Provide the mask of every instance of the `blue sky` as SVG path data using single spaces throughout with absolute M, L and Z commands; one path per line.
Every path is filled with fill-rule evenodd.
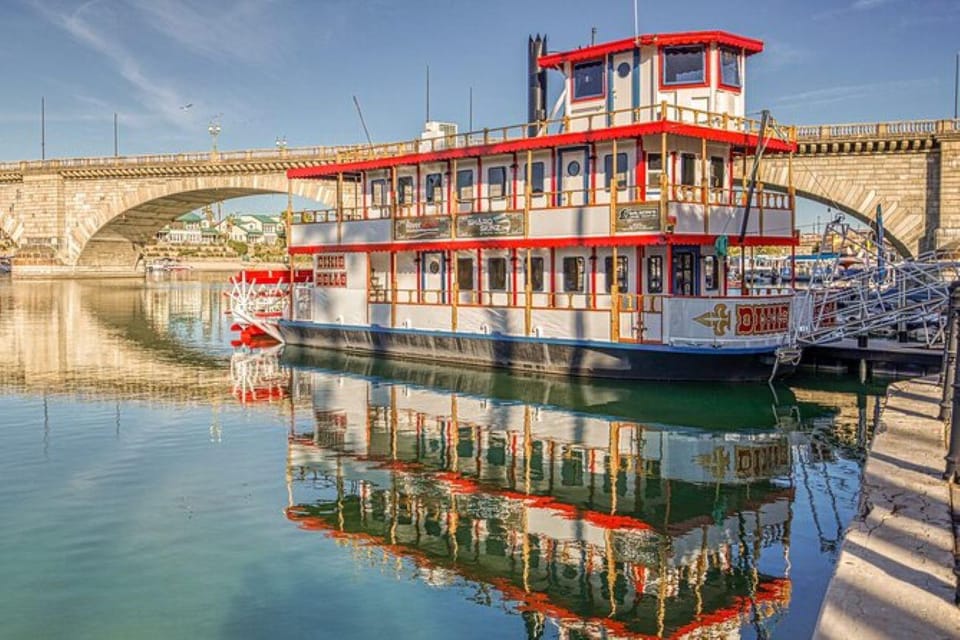
M 273 147 L 276 137 L 285 135 L 290 145 L 349 143 L 363 138 L 351 96 L 358 95 L 374 139 L 393 140 L 416 136 L 424 116 L 424 68 L 431 65 L 431 116 L 467 125 L 469 88 L 473 89 L 475 126 L 515 123 L 525 119 L 525 47 L 528 34 L 548 33 L 551 51 L 588 44 L 592 25 L 598 28 L 598 41 L 628 37 L 632 32 L 632 0 L 509 0 L 267 0 L 201 1 L 166 0 L 14 1 L 0 7 L 0 42 L 7 88 L 0 110 L 0 160 L 16 160 L 40 157 L 40 96 L 46 99 L 47 158 L 113 154 L 113 112 L 119 113 L 121 154 L 201 150 L 209 148 L 208 122 L 222 112 L 221 149 Z M 960 48 L 960 3 L 955 0 L 876 0 L 729 2 L 647 2 L 639 1 L 641 32 L 722 28 L 765 40 L 766 50 L 749 61 L 748 110 L 769 107 L 783 122 L 806 123 L 945 117 L 952 115 L 955 54 Z
M 525 119 L 525 53 L 528 34 L 547 33 L 551 51 L 587 45 L 594 25 L 600 41 L 629 37 L 633 30 L 633 0 L 202 0 L 89 0 L 9 0 L 0 6 L 0 43 L 7 89 L 0 107 L 0 162 L 40 157 L 40 101 L 46 99 L 46 158 L 113 154 L 113 112 L 119 113 L 121 155 L 209 150 L 207 125 L 221 113 L 220 149 L 267 148 L 283 135 L 291 146 L 351 143 L 364 139 L 351 96 L 357 95 L 374 140 L 386 141 L 416 137 L 424 120 L 425 66 L 431 66 L 431 117 L 467 125 L 470 87 L 474 94 L 474 127 L 519 123 Z M 953 112 L 955 55 L 960 48 L 960 2 L 953 0 L 808 0 L 648 2 L 638 1 L 641 33 L 720 28 L 764 40 L 767 50 L 750 60 L 748 71 L 748 111 L 770 108 L 779 120 L 799 124 L 949 117 Z

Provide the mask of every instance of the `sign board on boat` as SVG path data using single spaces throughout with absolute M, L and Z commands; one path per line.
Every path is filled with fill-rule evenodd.
M 650 204 L 637 204 L 619 207 L 617 211 L 616 222 L 616 232 L 634 232 L 659 231 L 661 227 L 660 218 L 660 207 L 658 202 Z
M 334 288 L 346 288 L 348 283 L 345 254 L 320 254 L 316 256 L 315 283 L 317 287 Z
M 519 212 L 496 212 L 488 213 L 463 215 L 457 218 L 457 236 L 468 238 L 483 238 L 512 236 L 523 235 L 523 214 Z
M 451 229 L 450 224 L 450 218 L 446 216 L 423 216 L 421 217 L 397 218 L 394 224 L 394 236 L 396 240 L 425 240 L 449 238 Z

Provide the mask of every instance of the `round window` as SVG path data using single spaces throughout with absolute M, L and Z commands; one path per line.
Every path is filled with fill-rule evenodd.
M 617 68 L 617 72 L 620 78 L 626 78 L 630 74 L 631 68 L 630 64 L 627 62 L 621 62 Z
M 439 262 L 435 261 L 431 261 L 429 265 L 429 270 L 431 274 L 435 274 L 439 273 L 440 270 L 440 266 Z
M 580 163 L 575 160 L 568 162 L 567 168 L 567 172 L 569 176 L 578 176 L 580 172 L 581 168 Z

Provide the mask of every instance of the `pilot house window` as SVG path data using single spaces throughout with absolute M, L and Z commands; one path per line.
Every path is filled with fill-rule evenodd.
M 604 95 L 603 64 L 601 60 L 592 61 L 575 64 L 573 70 L 573 99 L 576 100 L 600 97 Z
M 741 87 L 740 70 L 740 56 L 738 52 L 734 50 L 726 48 L 720 48 L 720 55 L 721 79 L 721 84 L 731 87 Z
M 701 84 L 705 82 L 705 51 L 703 46 L 684 46 L 682 47 L 667 47 L 663 49 L 663 85 Z

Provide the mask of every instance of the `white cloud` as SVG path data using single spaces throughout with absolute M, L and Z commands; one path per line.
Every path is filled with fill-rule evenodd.
M 270 18 L 276 0 L 240 0 L 228 3 L 206 2 L 199 3 L 182 0 L 130 0 L 131 6 L 141 14 L 145 23 L 173 42 L 177 46 L 213 60 L 261 63 L 276 59 L 283 41 Z
M 114 66 L 118 74 L 136 90 L 138 100 L 147 112 L 154 113 L 167 122 L 182 128 L 194 128 L 194 123 L 184 118 L 179 106 L 186 102 L 184 96 L 171 84 L 151 77 L 131 50 L 123 46 L 119 34 L 101 26 L 112 23 L 116 26 L 116 16 L 97 0 L 86 3 L 71 12 L 56 11 L 46 3 L 37 0 L 31 4 L 38 14 L 51 23 L 65 31 L 79 43 L 98 53 Z
M 907 80 L 897 80 L 885 82 L 843 85 L 832 87 L 801 92 L 782 96 L 772 104 L 781 109 L 797 107 L 806 107 L 846 102 L 853 102 L 895 91 L 902 91 L 937 84 L 937 78 L 915 78 Z

